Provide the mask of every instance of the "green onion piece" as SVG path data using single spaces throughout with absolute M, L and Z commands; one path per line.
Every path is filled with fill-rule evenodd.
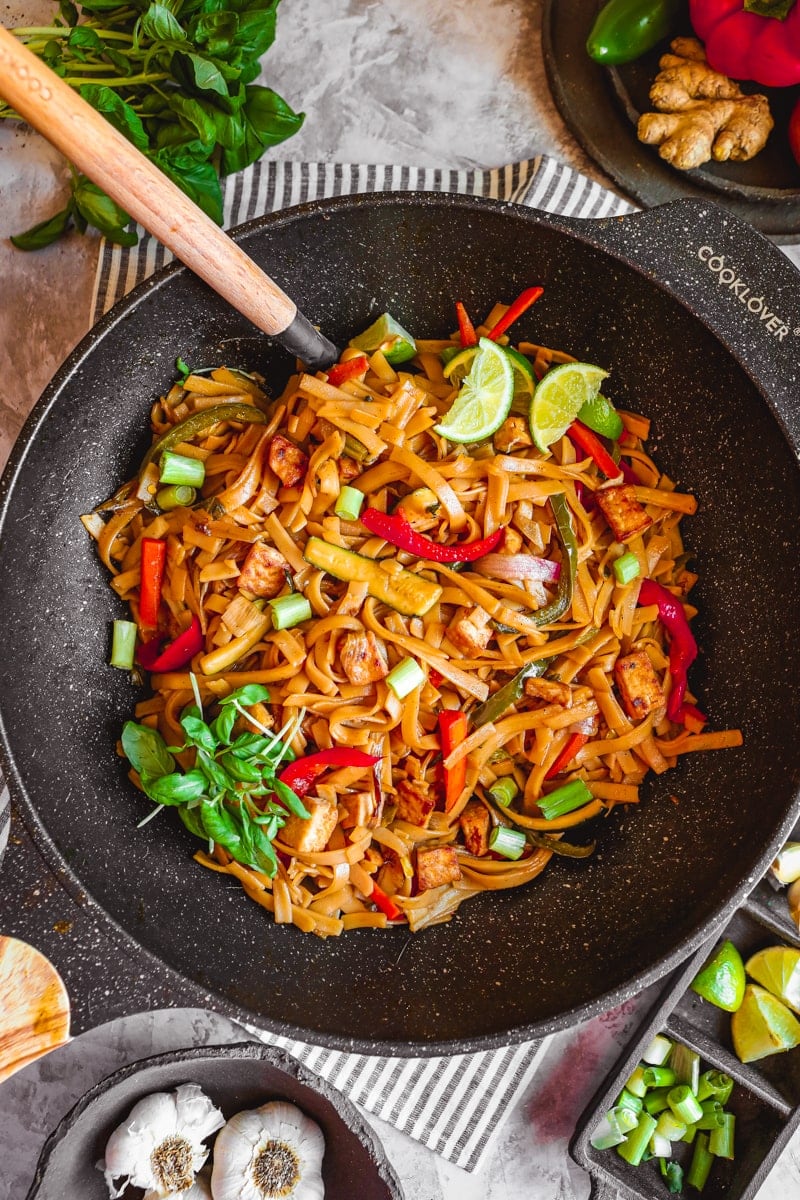
M 687 1084 L 681 1084 L 671 1089 L 668 1095 L 669 1106 L 673 1113 L 686 1125 L 698 1122 L 703 1117 L 703 1111 L 693 1092 Z
M 800 842 L 787 842 L 778 854 L 771 867 L 772 872 L 779 882 L 785 885 L 791 884 L 800 878 Z
M 196 496 L 196 489 L 192 486 L 171 484 L 160 489 L 156 495 L 156 501 L 161 511 L 168 511 L 180 507 L 187 507 L 194 503 Z
M 527 844 L 527 840 L 523 831 L 502 826 L 495 826 L 489 837 L 489 848 L 508 860 L 516 860 L 520 858 Z
M 686 1182 L 699 1191 L 703 1190 L 713 1163 L 713 1156 L 709 1153 L 708 1142 L 708 1135 L 702 1132 L 697 1135 L 694 1145 L 693 1157 L 686 1178 Z
M 358 521 L 365 499 L 365 494 L 359 490 L 348 485 L 344 485 L 341 489 L 334 508 L 335 515 L 346 521 Z
M 670 1193 L 681 1193 L 683 1181 L 683 1169 L 679 1163 L 670 1160 L 662 1159 L 660 1165 L 662 1175 L 666 1178 L 668 1189 Z
M 489 794 L 499 806 L 505 808 L 509 806 L 520 790 L 513 777 L 509 775 L 501 778 L 495 781 L 488 790 Z
M 571 781 L 539 799 L 538 804 L 545 819 L 550 820 L 564 815 L 590 802 L 593 798 L 592 794 L 585 782 L 579 778 Z
M 668 1095 L 670 1087 L 663 1087 L 647 1092 L 643 1101 L 644 1109 L 652 1115 L 656 1116 L 660 1113 L 669 1108 Z
M 625 1090 L 626 1090 L 636 1097 L 640 1098 L 644 1098 L 647 1091 L 647 1087 L 644 1081 L 642 1066 L 637 1066 L 624 1085 Z
M 696 1127 L 701 1130 L 714 1130 L 722 1127 L 724 1123 L 724 1114 L 720 1106 L 720 1109 L 705 1111 L 696 1123 Z
M 593 1133 L 590 1140 L 592 1147 L 598 1150 L 605 1150 L 622 1144 L 625 1140 L 625 1134 L 617 1127 L 616 1123 L 612 1124 L 607 1115 L 602 1120 Z
M 112 667 L 131 671 L 134 665 L 134 654 L 137 632 L 137 627 L 135 623 L 125 620 L 115 619 L 113 623 L 112 646 L 111 650 L 110 663 Z
M 309 619 L 314 615 L 310 602 L 300 592 L 269 600 L 273 629 L 280 630 L 291 628 Z
M 631 582 L 640 575 L 640 565 L 637 556 L 631 552 L 627 552 L 613 561 L 613 570 L 618 583 L 621 585 L 625 585 Z
M 654 1132 L 648 1144 L 648 1148 L 654 1158 L 663 1159 L 671 1154 L 672 1149 L 671 1142 L 657 1133 L 658 1132 Z
M 634 1095 L 624 1087 L 616 1102 L 615 1108 L 626 1108 L 637 1113 L 641 1113 L 643 1106 L 643 1100 L 639 1097 Z
M 159 466 L 160 483 L 182 485 L 196 488 L 202 486 L 205 479 L 205 464 L 203 460 L 181 455 L 169 450 L 165 450 L 160 459 Z
M 669 1108 L 660 1114 L 657 1120 L 656 1133 L 660 1136 L 670 1141 L 678 1141 L 686 1134 L 687 1123 L 678 1118 Z
M 626 1135 L 637 1127 L 640 1113 L 634 1111 L 629 1108 L 615 1106 L 608 1115 L 610 1122 L 614 1124 Z
M 679 1043 L 674 1043 L 670 1058 L 670 1065 L 675 1072 L 677 1082 L 688 1086 L 696 1096 L 699 1086 L 700 1064 L 700 1057 L 698 1053 Z
M 712 1097 L 724 1106 L 730 1097 L 734 1084 L 733 1080 L 727 1073 L 714 1069 L 704 1071 L 700 1077 L 696 1096 L 701 1102 Z
M 416 660 L 409 656 L 396 665 L 386 678 L 386 683 L 399 699 L 403 699 L 412 691 L 425 682 L 425 674 Z
M 667 1037 L 658 1034 L 651 1042 L 642 1055 L 643 1062 L 649 1065 L 658 1066 L 662 1066 L 666 1063 L 672 1049 L 672 1043 Z
M 682 1142 L 688 1144 L 693 1144 L 698 1131 L 698 1127 L 697 1124 L 692 1124 L 687 1127 L 686 1132 L 681 1139 Z
M 735 1116 L 730 1113 L 724 1113 L 722 1126 L 711 1131 L 709 1137 L 709 1152 L 716 1157 L 723 1157 L 729 1159 L 734 1159 L 734 1140 Z
M 644 1155 L 656 1126 L 656 1119 L 644 1112 L 640 1117 L 636 1129 L 630 1132 L 625 1142 L 617 1147 L 617 1153 L 632 1166 L 638 1166 Z
M 648 1088 L 672 1087 L 676 1082 L 675 1072 L 671 1068 L 663 1066 L 647 1066 L 644 1070 L 644 1081 Z

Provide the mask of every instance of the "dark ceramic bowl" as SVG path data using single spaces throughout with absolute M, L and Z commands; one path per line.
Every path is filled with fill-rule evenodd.
M 348 1099 L 287 1054 L 259 1043 L 245 1043 L 237 1045 L 177 1050 L 128 1065 L 102 1081 L 79 1100 L 50 1137 L 43 1150 L 26 1200 L 107 1200 L 108 1194 L 103 1175 L 94 1165 L 102 1159 L 109 1136 L 141 1098 L 156 1091 L 169 1091 L 184 1083 L 197 1083 L 228 1119 L 236 1113 L 278 1099 L 294 1104 L 319 1124 L 326 1141 L 322 1172 L 327 1200 L 404 1200 L 401 1186 L 377 1136 Z
M 452 329 L 455 298 L 476 314 L 538 282 L 546 295 L 518 325 L 517 333 L 611 368 L 610 396 L 652 417 L 656 458 L 680 487 L 698 494 L 700 511 L 684 525 L 699 570 L 697 634 L 703 653 L 691 671 L 693 684 L 714 728 L 743 727 L 742 749 L 683 757 L 677 770 L 649 782 L 640 806 L 620 808 L 585 831 L 599 846 L 589 861 L 557 860 L 532 886 L 474 899 L 451 922 L 412 937 L 404 930 L 363 930 L 323 941 L 274 924 L 235 887 L 190 861 L 195 843 L 169 812 L 136 830 L 149 805 L 129 783 L 113 745 L 137 698 L 124 673 L 107 668 L 109 620 L 123 615 L 78 518 L 130 476 L 145 447 L 148 406 L 170 383 L 177 354 L 195 365 L 223 361 L 261 371 L 277 390 L 288 371 L 287 357 L 185 270 L 170 266 L 115 308 L 68 361 L 31 416 L 5 475 L 0 498 L 0 654 L 5 680 L 0 701 L 3 746 L 14 793 L 43 853 L 74 892 L 162 964 L 177 994 L 191 1004 L 207 988 L 223 1011 L 335 1048 L 415 1054 L 476 1050 L 543 1035 L 610 1007 L 664 973 L 695 949 L 761 876 L 798 813 L 800 697 L 800 472 L 798 468 L 800 275 L 762 236 L 712 205 L 687 200 L 630 218 L 585 222 L 546 217 L 527 209 L 458 197 L 403 194 L 335 199 L 263 219 L 238 231 L 240 244 L 294 296 L 304 313 L 340 344 L 387 308 L 410 329 L 440 336 Z

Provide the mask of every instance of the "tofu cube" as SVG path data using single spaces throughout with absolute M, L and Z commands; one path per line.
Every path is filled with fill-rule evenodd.
M 351 684 L 362 686 L 385 678 L 389 671 L 386 649 L 382 641 L 371 631 L 348 633 L 341 642 L 339 651 L 343 671 Z
M 397 816 L 411 824 L 426 828 L 435 807 L 435 799 L 427 783 L 422 780 L 402 780 L 398 783 L 396 796 L 397 810 Z
M 627 714 L 633 719 L 641 719 L 665 705 L 665 697 L 657 675 L 646 652 L 639 650 L 617 660 L 614 670 L 616 682 Z
M 452 644 L 467 657 L 478 655 L 488 644 L 492 636 L 489 613 L 477 606 L 473 608 L 459 607 L 447 630 L 447 635 Z
M 542 700 L 549 704 L 555 704 L 564 707 L 571 707 L 573 699 L 572 688 L 567 684 L 558 681 L 539 678 L 528 678 L 524 684 L 524 691 L 525 695 Z
M 311 797 L 304 797 L 304 804 L 310 814 L 309 818 L 301 818 L 294 815 L 290 816 L 279 835 L 281 841 L 299 851 L 306 853 L 316 853 L 324 850 L 338 822 L 339 814 L 336 805 Z
M 471 800 L 466 806 L 459 819 L 459 823 L 464 839 L 466 849 L 472 856 L 485 856 L 489 850 L 489 836 L 491 824 L 490 814 L 484 805 L 475 800 Z
M 367 826 L 373 815 L 375 807 L 374 799 L 371 792 L 364 791 L 356 793 L 346 793 L 340 796 L 339 801 L 340 820 L 343 828 L 353 828 L 359 826 Z
M 508 453 L 518 449 L 531 447 L 533 443 L 529 430 L 528 422 L 525 418 L 518 416 L 511 416 L 505 420 L 496 432 L 493 439 L 495 450 L 501 453 Z
M 291 487 L 299 483 L 305 476 L 309 461 L 308 456 L 292 442 L 282 435 L 278 434 L 271 441 L 269 446 L 268 463 L 271 469 L 285 487 Z
M 456 851 L 451 845 L 433 848 L 420 848 L 417 852 L 417 883 L 420 891 L 432 889 L 448 883 L 458 881 L 461 877 L 461 872 Z
M 623 543 L 635 536 L 644 532 L 652 523 L 652 519 L 636 498 L 633 485 L 624 484 L 607 488 L 602 488 L 595 493 L 596 500 L 614 534 L 616 540 Z
M 277 596 L 286 584 L 286 576 L 290 569 L 288 562 L 277 549 L 264 542 L 255 542 L 247 555 L 236 583 L 240 590 L 260 598 L 271 599 Z

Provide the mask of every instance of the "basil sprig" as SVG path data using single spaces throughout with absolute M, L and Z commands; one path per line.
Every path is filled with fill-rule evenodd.
M 277 777 L 281 766 L 296 757 L 280 736 L 255 730 L 234 734 L 234 724 L 247 707 L 270 699 L 266 688 L 251 683 L 232 692 L 219 702 L 220 713 L 208 724 L 198 703 L 184 709 L 180 723 L 185 735 L 184 745 L 168 747 L 159 731 L 132 721 L 126 723 L 121 734 L 124 753 L 138 774 L 145 794 L 158 805 L 175 807 L 185 827 L 193 835 L 222 845 L 235 860 L 274 877 L 278 865 L 273 840 L 286 821 L 288 813 L 307 819 L 310 814 L 298 796 Z M 183 771 L 173 756 L 188 749 L 195 750 L 194 767 Z

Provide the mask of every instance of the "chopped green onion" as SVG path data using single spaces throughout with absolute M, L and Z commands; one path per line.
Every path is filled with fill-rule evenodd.
M 687 1127 L 686 1132 L 681 1139 L 682 1142 L 688 1144 L 692 1144 L 694 1141 L 698 1131 L 698 1127 L 697 1124 L 692 1124 Z
M 403 699 L 411 692 L 425 682 L 425 674 L 416 660 L 409 656 L 396 665 L 386 678 L 386 683 L 399 699 Z
M 705 1071 L 701 1074 L 696 1094 L 698 1099 L 701 1103 L 711 1097 L 724 1106 L 730 1097 L 734 1085 L 733 1080 L 727 1073 L 714 1069 Z
M 706 1108 L 705 1103 L 703 1106 L 703 1114 L 696 1123 L 698 1129 L 705 1130 L 711 1130 L 722 1127 L 724 1114 L 721 1106 L 718 1101 L 712 1103 L 717 1107 L 712 1107 Z
M 687 1183 L 698 1190 L 702 1191 L 713 1163 L 713 1157 L 710 1153 L 708 1146 L 709 1140 L 707 1134 L 701 1132 L 697 1135 L 694 1145 L 694 1151 L 691 1163 L 686 1178 Z
M 613 565 L 613 570 L 618 583 L 621 585 L 625 585 L 631 582 L 640 575 L 640 566 L 639 561 L 636 555 L 629 551 L 614 560 Z
M 676 1141 L 681 1139 L 686 1132 L 687 1127 L 687 1123 L 679 1118 L 669 1108 L 660 1114 L 657 1120 L 656 1133 L 670 1141 Z
M 160 483 L 200 487 L 205 479 L 205 464 L 203 460 L 181 455 L 169 450 L 165 450 L 160 458 L 159 467 Z
M 110 666 L 130 671 L 134 665 L 134 655 L 137 632 L 137 627 L 135 623 L 126 620 L 114 619 L 113 624 L 112 644 L 110 660 Z
M 648 1148 L 654 1158 L 662 1159 L 670 1155 L 672 1150 L 671 1142 L 656 1132 L 654 1132 L 648 1144 Z
M 643 1101 L 644 1109 L 652 1115 L 657 1115 L 665 1110 L 669 1108 L 668 1095 L 671 1087 L 662 1087 L 647 1092 Z
M 309 619 L 314 615 L 310 602 L 301 593 L 294 593 L 268 601 L 274 630 L 282 630 L 291 628 Z
M 670 1064 L 675 1073 L 677 1082 L 688 1086 L 696 1096 L 699 1087 L 700 1057 L 698 1053 L 679 1043 L 674 1043 L 670 1058 Z
M 629 1134 L 625 1142 L 617 1147 L 617 1153 L 632 1166 L 638 1166 L 644 1155 L 656 1126 L 656 1119 L 644 1112 L 640 1117 L 636 1129 Z
M 626 1082 L 624 1088 L 634 1096 L 640 1098 L 644 1098 L 647 1091 L 647 1087 L 644 1081 L 642 1065 L 636 1067 Z
M 649 1088 L 653 1088 L 672 1087 L 676 1082 L 675 1072 L 671 1068 L 663 1066 L 646 1066 L 643 1071 L 645 1084 Z
M 605 1150 L 622 1144 L 625 1140 L 625 1135 L 618 1127 L 616 1123 L 612 1123 L 609 1116 L 605 1116 L 597 1127 L 590 1140 L 593 1148 L 599 1150 Z
M 783 847 L 772 864 L 771 870 L 780 883 L 787 885 L 800 879 L 800 842 L 788 842 Z
M 520 858 L 527 844 L 527 840 L 523 831 L 502 826 L 495 826 L 489 837 L 489 848 L 503 857 L 510 860 L 516 860 Z
M 496 780 L 488 789 L 489 794 L 499 806 L 505 808 L 509 806 L 520 790 L 513 777 L 509 775 Z
M 617 1127 L 625 1134 L 633 1130 L 638 1124 L 640 1113 L 628 1108 L 619 1106 L 615 1106 L 608 1115 L 609 1119 L 612 1123 L 616 1123 Z
M 168 511 L 180 507 L 187 507 L 194 503 L 197 494 L 195 488 L 184 484 L 180 485 L 171 484 L 160 489 L 156 495 L 156 501 L 161 511 Z
M 538 804 L 545 819 L 550 820 L 564 815 L 590 802 L 593 798 L 592 794 L 585 782 L 579 778 L 571 781 L 539 799 Z
M 348 485 L 344 485 L 341 489 L 334 508 L 335 515 L 346 521 L 358 521 L 365 498 L 365 494 L 359 490 Z
M 708 1145 L 709 1151 L 713 1156 L 734 1159 L 734 1140 L 735 1116 L 730 1113 L 724 1113 L 722 1126 L 711 1131 Z
M 685 1084 L 680 1084 L 670 1090 L 668 1097 L 669 1106 L 673 1113 L 686 1125 L 698 1122 L 703 1117 L 703 1110 L 689 1086 Z
M 632 1094 L 628 1089 L 623 1088 L 616 1102 L 615 1108 L 627 1108 L 637 1113 L 641 1113 L 643 1106 L 643 1102 L 641 1098 Z
M 658 1066 L 662 1066 L 666 1063 L 672 1049 L 672 1042 L 665 1036 L 658 1034 L 650 1043 L 642 1055 L 643 1062 L 649 1065 Z

